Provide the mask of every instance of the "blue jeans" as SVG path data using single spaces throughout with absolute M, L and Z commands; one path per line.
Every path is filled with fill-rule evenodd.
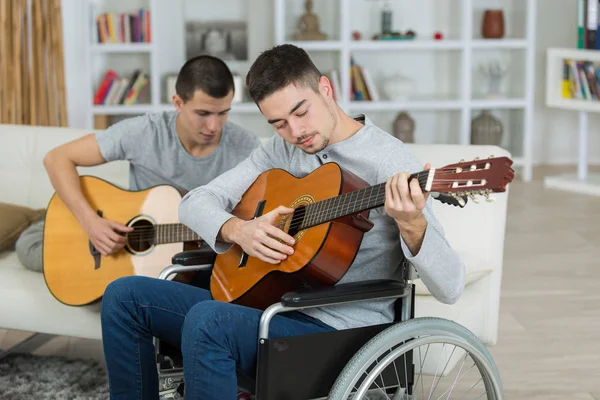
M 138 276 L 119 278 L 108 286 L 103 297 L 101 318 L 104 353 L 107 366 L 111 400 L 158 399 L 158 380 L 153 336 L 180 348 L 182 352 L 186 400 L 234 400 L 237 396 L 237 370 L 249 376 L 255 376 L 256 365 L 259 321 L 262 311 L 238 305 L 214 301 L 207 290 L 182 283 Z M 269 335 L 273 338 L 335 330 L 318 320 L 299 312 L 290 312 L 277 315 L 271 321 Z

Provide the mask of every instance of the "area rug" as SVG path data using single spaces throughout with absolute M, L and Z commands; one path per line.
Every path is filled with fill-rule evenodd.
M 6 400 L 109 400 L 108 385 L 105 367 L 101 363 L 91 360 L 76 360 L 54 356 L 37 356 L 25 354 L 10 355 L 0 361 L 0 399 Z

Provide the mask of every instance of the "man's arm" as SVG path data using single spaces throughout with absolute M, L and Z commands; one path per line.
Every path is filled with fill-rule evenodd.
M 458 255 L 451 247 L 445 237 L 443 228 L 433 213 L 431 207 L 432 200 L 427 193 L 423 193 L 416 179 L 407 182 L 408 174 L 429 168 L 420 164 L 403 145 L 401 149 L 394 149 L 390 156 L 385 158 L 379 168 L 378 177 L 383 180 L 387 180 L 386 189 L 386 203 L 385 212 L 393 218 L 399 230 L 399 237 L 403 252 L 406 258 L 415 268 L 423 282 L 436 299 L 447 304 L 452 304 L 456 302 L 464 289 L 465 279 L 465 265 Z
M 106 163 L 101 153 L 94 134 L 88 134 L 88 135 L 62 145 L 52 150 L 45 156 L 43 161 L 51 182 L 58 195 L 82 226 L 96 215 L 83 195 L 81 188 L 79 175 L 76 166 L 94 166 Z
M 44 158 L 44 164 L 52 184 L 57 194 L 71 212 L 88 235 L 94 246 L 104 255 L 108 255 L 122 248 L 126 242 L 126 237 L 115 232 L 130 232 L 134 229 L 104 218 L 96 214 L 83 195 L 76 166 L 94 166 L 103 164 L 110 161 L 122 159 L 129 159 L 132 146 L 136 142 L 135 133 L 144 129 L 143 119 L 139 117 L 122 121 L 101 132 L 90 134 L 62 145 L 50 151 Z
M 269 142 L 264 146 L 257 148 L 250 156 L 235 167 L 216 178 L 206 185 L 194 189 L 185 195 L 180 204 L 179 211 L 179 220 L 194 231 L 218 253 L 225 253 L 234 243 L 239 245 L 251 256 L 258 257 L 265 261 L 275 263 L 283 259 L 285 254 L 292 254 L 293 238 L 274 226 L 275 221 L 279 215 L 284 215 L 294 210 L 281 206 L 255 220 L 246 221 L 233 216 L 232 211 L 239 202 L 245 192 L 262 172 L 285 164 L 285 155 L 282 151 L 281 144 L 275 139 Z M 287 241 L 291 246 L 286 246 L 276 241 L 273 237 Z

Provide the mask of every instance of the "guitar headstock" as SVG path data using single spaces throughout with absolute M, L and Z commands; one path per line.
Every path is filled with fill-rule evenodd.
M 491 156 L 486 159 L 479 159 L 477 158 L 472 161 L 462 161 L 432 170 L 433 176 L 430 174 L 425 190 L 433 192 L 446 193 L 461 202 L 461 197 L 468 196 L 475 202 L 478 202 L 475 196 L 485 196 L 487 201 L 493 201 L 489 194 L 496 192 L 502 192 L 506 191 L 506 186 L 514 179 L 514 171 L 511 167 L 513 161 L 507 157 L 495 157 Z

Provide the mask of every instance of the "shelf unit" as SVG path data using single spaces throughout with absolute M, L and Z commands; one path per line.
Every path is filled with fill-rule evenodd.
M 94 129 L 95 116 L 133 116 L 151 112 L 174 110 L 174 105 L 165 103 L 163 96 L 164 89 L 162 80 L 165 68 L 160 68 L 159 59 L 161 52 L 160 44 L 155 35 L 160 21 L 165 27 L 161 14 L 164 10 L 165 4 L 163 0 L 144 0 L 119 4 L 113 0 L 103 1 L 85 0 L 85 31 L 88 39 L 85 48 L 85 68 L 88 85 L 84 88 L 87 93 L 86 116 L 86 125 L 87 129 Z M 150 104 L 116 105 L 93 105 L 93 97 L 100 80 L 93 70 L 95 58 L 100 57 L 147 57 L 148 72 L 150 79 Z M 97 14 L 112 11 L 111 6 L 115 6 L 120 10 L 131 8 L 131 12 L 141 6 L 147 8 L 150 12 L 150 24 L 152 31 L 152 43 L 109 43 L 103 44 L 97 43 L 96 20 Z M 245 115 L 259 113 L 257 106 L 251 102 L 233 103 L 231 113 Z M 175 5 L 181 8 L 183 3 L 179 0 Z M 102 7 L 107 9 L 99 9 L 95 7 Z M 126 61 L 117 63 L 123 65 Z M 184 18 L 183 14 L 178 16 Z
M 449 120 L 451 124 L 440 123 L 423 128 L 430 136 L 422 141 L 469 144 L 471 121 L 480 110 L 487 109 L 507 120 L 504 139 L 517 167 L 522 167 L 522 178 L 526 181 L 531 180 L 532 166 L 535 42 L 535 29 L 537 0 L 449 0 L 440 5 L 432 0 L 415 1 L 409 8 L 422 10 L 415 14 L 426 24 L 424 28 L 415 21 L 418 38 L 412 41 L 390 41 L 352 40 L 351 34 L 357 22 L 351 18 L 356 5 L 370 2 L 369 9 L 378 8 L 381 3 L 368 0 L 315 0 L 315 7 L 326 5 L 332 13 L 317 13 L 321 18 L 321 26 L 335 31 L 328 41 L 289 41 L 287 26 L 296 22 L 303 12 L 304 0 L 256 0 L 257 4 L 247 11 L 253 26 L 249 32 L 249 41 L 254 43 L 253 56 L 274 44 L 293 43 L 307 50 L 313 56 L 331 58 L 338 65 L 342 95 L 339 104 L 348 113 L 365 112 L 383 119 L 393 119 L 396 113 L 403 110 L 416 113 L 423 119 Z M 116 116 L 130 116 L 173 109 L 172 104 L 165 104 L 163 82 L 164 74 L 174 72 L 184 61 L 184 42 L 185 0 L 175 0 L 167 6 L 163 0 L 137 0 L 130 3 L 117 0 L 86 0 L 85 31 L 87 37 L 84 56 L 87 85 L 81 89 L 86 92 L 85 114 L 88 128 L 92 129 L 96 117 L 103 115 Z M 439 57 L 438 71 L 454 71 L 455 76 L 440 78 L 440 84 L 453 93 L 416 96 L 404 101 L 387 100 L 383 95 L 381 101 L 349 101 L 350 75 L 349 68 L 341 68 L 356 52 L 361 59 L 367 59 L 376 64 L 380 58 L 401 56 L 404 63 L 415 64 L 428 57 Z M 142 60 L 150 75 L 150 89 L 149 104 L 94 106 L 93 95 L 99 82 L 98 63 L 107 62 L 107 68 L 113 63 L 124 69 L 134 60 Z M 141 6 L 150 10 L 153 43 L 95 44 L 95 13 L 127 8 L 137 9 Z M 505 98 L 489 99 L 478 96 L 474 68 L 480 56 L 507 56 L 510 61 L 516 60 L 508 77 L 517 76 L 521 81 L 508 91 Z M 498 6 L 498 2 L 525 9 L 518 18 L 523 29 L 513 34 L 510 28 L 515 12 L 506 16 L 508 28 L 504 39 L 483 39 L 479 37 L 480 12 L 483 8 Z M 231 115 L 238 122 L 255 126 L 261 136 L 273 134 L 267 123 L 263 123 L 258 109 L 253 102 L 233 103 Z M 446 38 L 438 41 L 426 39 L 419 33 L 436 25 L 435 18 L 456 19 L 454 31 L 444 32 Z M 263 29 L 265 13 L 272 13 L 273 31 Z M 323 21 L 328 18 L 336 18 L 337 23 L 329 25 Z M 395 68 L 382 61 L 382 68 L 390 71 Z M 173 27 L 172 21 L 181 21 L 181 25 Z M 441 64 L 448 59 L 452 61 L 451 65 Z M 393 1 L 394 6 L 409 7 Z M 248 60 L 242 70 L 248 67 L 252 60 Z M 454 16 L 447 17 L 447 11 L 451 11 Z M 93 7 L 104 7 L 100 11 Z
M 522 137 L 519 144 L 521 148 L 520 154 L 513 154 L 514 165 L 522 167 L 522 178 L 526 181 L 532 180 L 532 161 L 535 53 L 535 32 L 537 0 L 525 0 L 524 25 L 522 37 L 498 39 L 482 39 L 475 36 L 474 27 L 479 26 L 474 16 L 475 10 L 486 0 L 455 0 L 452 4 L 460 4 L 461 31 L 458 38 L 451 37 L 443 40 L 421 39 L 418 34 L 415 40 L 389 41 L 377 41 L 366 39 L 356 41 L 352 39 L 351 13 L 355 10 L 356 0 L 336 0 L 339 19 L 338 28 L 334 35 L 337 39 L 321 41 L 296 41 L 290 39 L 286 23 L 289 19 L 287 15 L 287 8 L 292 4 L 290 0 L 274 0 L 275 44 L 291 43 L 306 50 L 311 54 L 329 52 L 337 55 L 339 66 L 349 65 L 350 56 L 357 52 L 371 56 L 381 53 L 399 55 L 410 52 L 459 52 L 461 61 L 459 94 L 454 98 L 417 98 L 404 101 L 350 101 L 350 68 L 338 67 L 342 97 L 337 102 L 348 113 L 362 112 L 369 113 L 409 111 L 453 111 L 460 112 L 460 131 L 458 135 L 458 144 L 469 144 L 471 140 L 470 130 L 473 113 L 483 109 L 496 110 L 516 110 L 522 114 Z M 473 56 L 480 51 L 519 51 L 523 53 L 524 63 L 516 69 L 524 72 L 524 83 L 521 88 L 523 92 L 522 96 L 509 96 L 499 99 L 483 99 L 473 95 Z M 371 2 L 376 8 L 382 2 Z
M 550 188 L 600 196 L 600 174 L 589 174 L 588 169 L 588 112 L 600 113 L 600 100 L 566 99 L 562 97 L 563 60 L 568 59 L 600 63 L 600 52 L 592 50 L 561 48 L 548 48 L 547 53 L 546 92 L 546 106 L 553 108 L 576 111 L 579 113 L 578 141 L 579 151 L 577 173 L 549 176 L 545 177 L 544 182 L 545 187 Z

